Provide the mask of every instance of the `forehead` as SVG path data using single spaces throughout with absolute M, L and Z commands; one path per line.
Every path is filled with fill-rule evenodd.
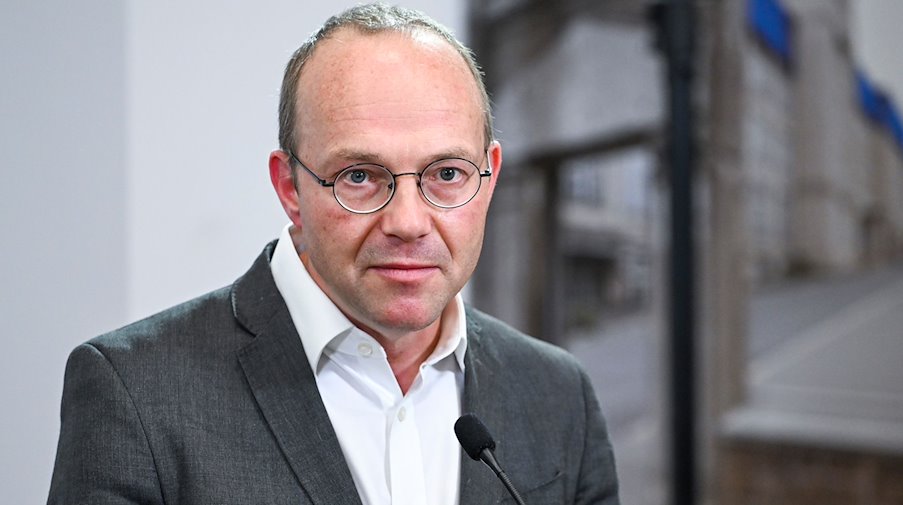
M 411 129 L 417 125 L 475 127 L 477 133 L 482 135 L 482 108 L 478 87 L 464 59 L 446 40 L 428 31 L 364 33 L 345 27 L 321 42 L 301 71 L 296 99 L 297 118 L 302 142 L 311 134 L 320 133 L 328 125 L 393 129 L 405 134 L 405 122 L 409 120 Z

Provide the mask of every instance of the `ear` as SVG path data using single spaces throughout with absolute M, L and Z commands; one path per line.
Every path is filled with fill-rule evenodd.
M 502 148 L 500 144 L 497 140 L 493 140 L 487 150 L 487 158 L 492 170 L 492 175 L 489 179 L 489 198 L 491 198 L 498 180 L 501 170 L 503 158 L 502 155 Z
M 269 160 L 269 169 L 271 182 L 275 190 L 284 210 L 291 221 L 296 227 L 301 228 L 301 220 L 299 212 L 299 196 L 292 175 L 291 160 L 289 156 L 285 151 L 280 150 L 276 150 L 270 153 Z

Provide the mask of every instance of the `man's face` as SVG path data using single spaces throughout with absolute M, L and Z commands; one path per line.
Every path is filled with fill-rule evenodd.
M 485 170 L 491 160 L 494 176 L 485 178 L 478 194 L 469 204 L 453 209 L 439 209 L 425 201 L 417 188 L 417 177 L 397 178 L 397 190 L 391 202 L 379 212 L 363 215 L 350 213 L 335 201 L 331 189 L 321 187 L 299 167 L 296 198 L 275 180 L 282 202 L 298 231 L 295 236 L 305 265 L 317 284 L 353 322 L 391 341 L 434 324 L 452 297 L 461 289 L 474 270 L 482 244 L 486 214 L 501 162 L 501 150 L 497 143 L 491 144 L 487 160 L 483 134 L 483 115 L 476 85 L 461 57 L 446 42 L 431 34 L 408 35 L 393 33 L 366 35 L 343 29 L 321 43 L 303 69 L 298 89 L 295 155 L 322 178 L 331 181 L 340 170 L 355 163 L 368 162 L 384 165 L 396 174 L 419 172 L 431 162 L 445 157 L 464 157 Z M 277 152 L 271 158 L 271 175 L 277 167 L 284 187 L 287 158 Z

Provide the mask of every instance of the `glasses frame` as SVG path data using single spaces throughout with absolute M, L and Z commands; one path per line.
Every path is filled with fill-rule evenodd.
M 393 199 L 398 187 L 397 178 L 404 176 L 416 176 L 418 189 L 423 199 L 433 206 L 442 209 L 452 209 L 462 207 L 474 199 L 479 194 L 483 178 L 492 176 L 491 162 L 485 171 L 480 169 L 482 162 L 478 165 L 467 158 L 456 157 L 442 158 L 429 163 L 419 172 L 409 172 L 396 174 L 387 167 L 376 163 L 356 163 L 343 168 L 336 175 L 332 182 L 320 177 L 303 163 L 290 149 L 286 152 L 294 162 L 301 166 L 321 187 L 332 188 L 333 197 L 342 208 L 354 214 L 369 214 L 377 212 L 386 207 Z M 422 175 L 432 164 L 449 159 L 455 159 L 467 162 L 476 167 L 479 179 L 476 191 L 466 200 L 462 203 L 450 206 L 438 204 L 429 198 L 423 190 L 422 181 Z M 335 190 L 335 181 L 347 171 L 363 165 L 380 167 L 392 176 L 392 182 L 391 193 L 386 201 L 381 205 L 372 210 L 362 211 L 352 209 L 345 205 L 337 196 Z M 489 161 L 488 147 L 486 148 L 484 161 Z

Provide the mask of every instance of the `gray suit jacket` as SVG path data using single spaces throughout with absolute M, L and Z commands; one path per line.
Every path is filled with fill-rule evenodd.
M 48 503 L 73 505 L 130 504 L 274 504 L 360 505 L 360 501 L 286 305 L 276 289 L 268 264 L 272 243 L 244 276 L 234 284 L 85 343 L 74 350 L 67 365 L 61 412 L 61 432 Z M 618 504 L 617 485 L 611 445 L 590 382 L 572 357 L 561 350 L 521 334 L 489 316 L 468 308 L 463 411 L 477 413 L 498 439 L 497 457 L 528 504 Z M 503 503 L 508 493 L 488 468 L 462 456 L 460 501 L 462 505 Z

